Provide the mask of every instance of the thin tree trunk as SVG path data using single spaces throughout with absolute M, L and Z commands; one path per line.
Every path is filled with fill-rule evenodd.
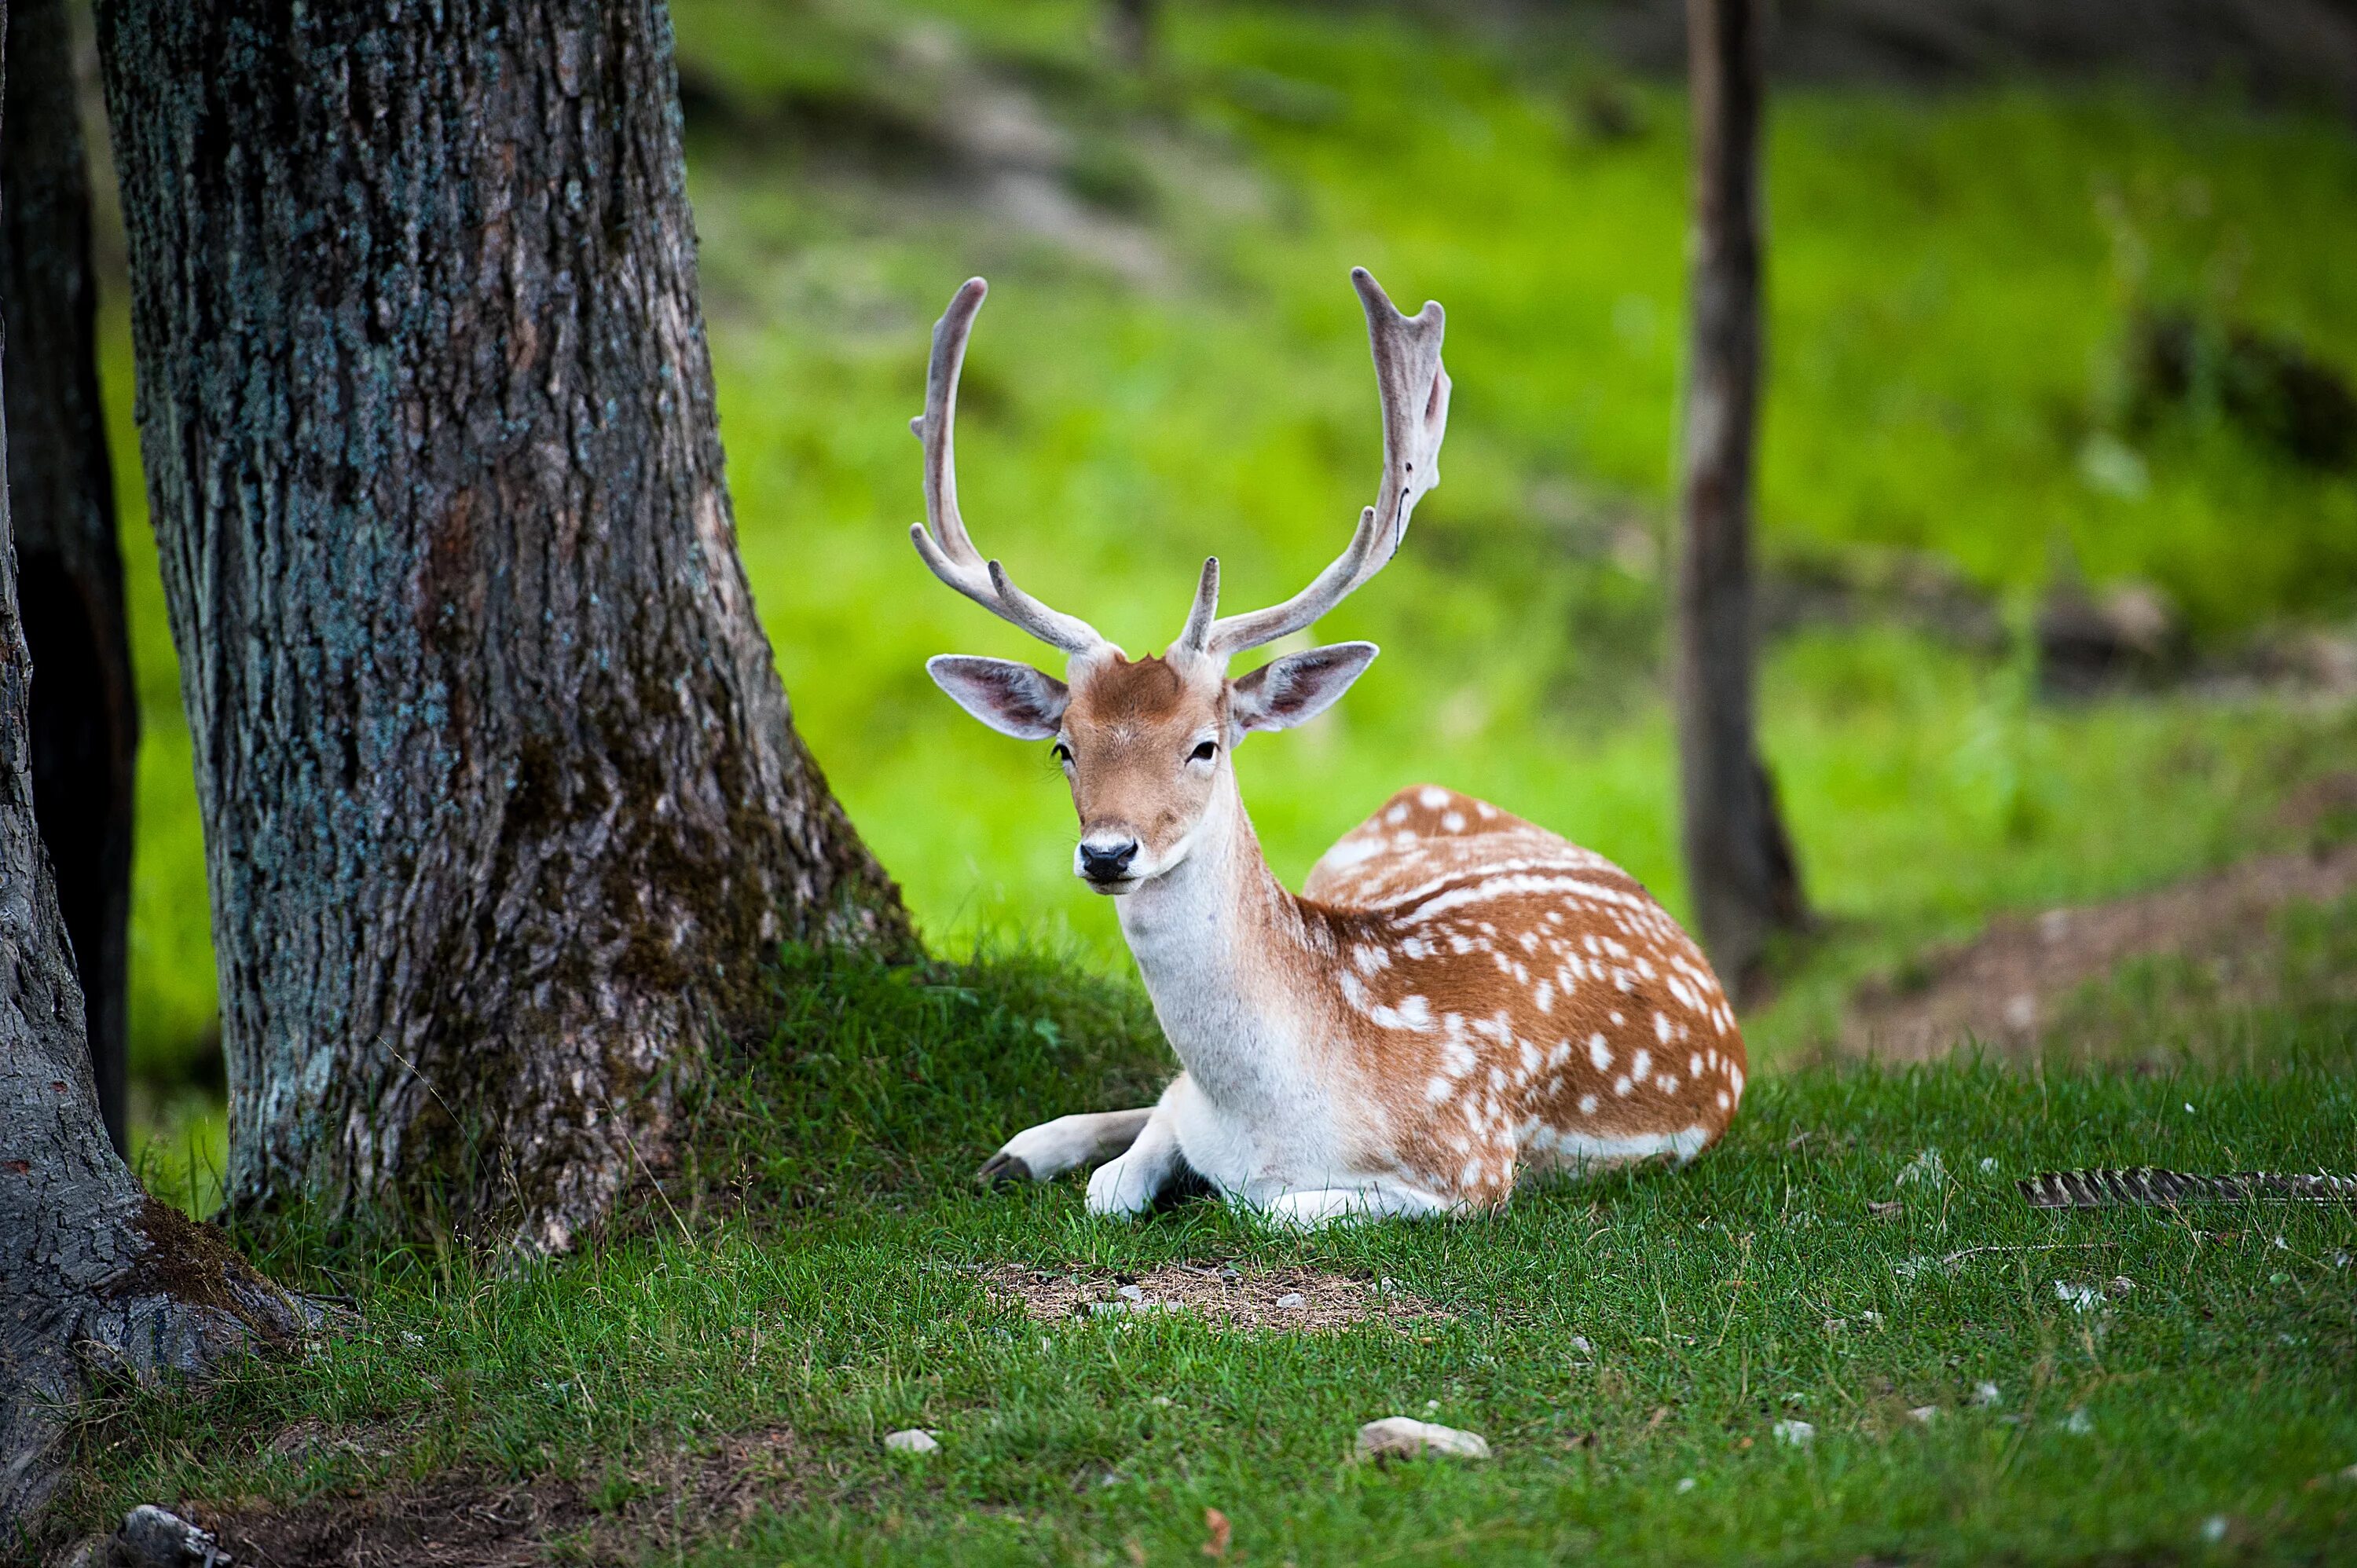
M 1675 700 L 1680 744 L 1684 848 L 1698 922 L 1715 966 L 1740 989 L 1755 991 L 1770 936 L 1807 922 L 1798 868 L 1756 738 L 1750 554 L 1751 499 L 1761 355 L 1762 226 L 1760 141 L 1764 93 L 1762 17 L 1759 0 L 1688 0 L 1695 202 L 1691 260 L 1691 333 L 1684 426 L 1681 546 L 1677 581 Z
M 736 549 L 696 288 L 669 22 L 657 0 L 458 0 L 436 7 L 252 7 L 229 0 L 102 0 L 99 32 L 131 250 L 141 433 L 171 618 L 198 752 L 231 1093 L 230 1204 L 243 1212 L 301 1200 L 561 1248 L 641 1172 L 661 1172 L 680 1088 L 703 1062 L 711 1033 L 761 1026 L 764 957 L 789 938 L 912 953 L 906 914 L 797 737 Z
M 1118 62 L 1135 71 L 1147 69 L 1154 62 L 1161 24 L 1161 0 L 1104 0 L 1103 25 L 1106 39 Z
M 101 1367 L 152 1383 L 166 1371 L 198 1376 L 256 1343 L 285 1343 L 306 1326 L 298 1305 L 258 1278 L 221 1239 L 146 1197 L 109 1141 L 91 1068 L 81 993 L 63 938 L 62 914 L 33 809 L 32 746 L 28 722 L 32 668 L 20 614 L 8 496 L 0 490 L 0 1556 L 13 1557 L 26 1525 L 62 1478 L 72 1410 L 90 1370 Z M 0 381 L 14 362 L 0 338 Z M 0 188 L 0 213 L 16 199 L 13 188 Z
M 86 1003 L 98 1097 L 116 1152 L 125 1153 L 128 926 L 137 718 L 111 474 L 96 371 L 89 195 L 66 0 L 17 0 L 8 15 L 5 138 L 1 141 L 0 305 L 6 327 L 5 408 L 9 458 L 6 473 L 17 542 L 24 629 L 34 663 L 30 722 L 35 809 L 59 887 L 65 924 Z

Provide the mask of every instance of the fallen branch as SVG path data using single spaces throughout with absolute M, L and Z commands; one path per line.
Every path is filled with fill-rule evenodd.
M 2017 1183 L 2030 1207 L 2054 1208 L 2147 1205 L 2174 1207 L 2191 1202 L 2357 1204 L 2357 1177 L 2329 1175 L 2281 1175 L 2260 1172 L 2206 1177 L 2149 1166 L 2121 1170 L 2102 1168 L 2044 1174 Z

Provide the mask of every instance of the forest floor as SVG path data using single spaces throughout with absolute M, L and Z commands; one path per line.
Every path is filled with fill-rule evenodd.
M 2169 1047 L 2156 1038 L 2133 1039 L 2114 997 L 2126 985 L 2167 988 L 2172 1002 L 2208 1015 L 2225 1004 L 2266 1004 L 2295 992 L 2310 1000 L 2357 999 L 2357 969 L 2297 968 L 2286 960 L 2291 931 L 2357 893 L 2357 845 L 2336 832 L 2357 806 L 2357 772 L 2328 774 L 2295 794 L 2278 816 L 2309 841 L 2300 847 L 2250 856 L 2211 873 L 2107 902 L 2000 917 L 1971 941 L 1921 952 L 1894 974 L 1867 982 L 1853 996 L 1838 1050 L 1889 1061 L 1937 1059 L 1969 1041 L 2011 1052 L 2128 1060 Z
M 1486 1219 L 1277 1234 L 1205 1199 L 1133 1223 L 1089 1219 L 1078 1181 L 981 1194 L 969 1172 L 1011 1130 L 1046 1114 L 1145 1101 L 1165 1070 L 1161 1042 L 1135 990 L 1023 956 L 906 972 L 803 958 L 782 975 L 780 1030 L 702 1104 L 686 1164 L 621 1231 L 562 1263 L 505 1273 L 455 1248 L 340 1252 L 282 1238 L 264 1257 L 283 1277 L 353 1295 L 359 1321 L 299 1362 L 262 1366 L 209 1392 L 123 1394 L 92 1411 L 61 1530 L 157 1500 L 217 1529 L 241 1565 L 619 1562 L 984 1563 L 1623 1562 L 2327 1561 L 2357 1544 L 2357 1213 L 2313 1206 L 2034 1210 L 2014 1187 L 2024 1176 L 2087 1165 L 2357 1170 L 2357 1003 L 2309 982 L 2357 972 L 2357 903 L 2286 912 L 2273 999 L 2195 1004 L 2132 982 L 2109 997 L 2139 1042 L 2136 1063 L 1796 1066 L 1756 1078 L 1730 1136 L 1691 1166 L 1534 1191 Z M 1399 1414 L 1480 1433 L 1494 1457 L 1373 1465 L 1352 1457 L 1360 1424 Z M 911 1427 L 935 1434 L 935 1453 L 888 1452 L 881 1437 Z

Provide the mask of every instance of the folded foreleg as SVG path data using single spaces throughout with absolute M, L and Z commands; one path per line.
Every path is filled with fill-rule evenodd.
M 1122 1155 L 1135 1142 L 1153 1113 L 1152 1107 L 1131 1110 L 1068 1115 L 1023 1130 L 996 1154 L 976 1173 L 976 1180 L 986 1186 L 1053 1179 L 1066 1171 L 1086 1165 L 1094 1165 Z

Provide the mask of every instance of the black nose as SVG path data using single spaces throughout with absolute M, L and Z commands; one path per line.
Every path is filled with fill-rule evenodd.
M 1127 840 L 1113 845 L 1100 845 L 1084 843 L 1079 846 L 1082 873 L 1092 881 L 1111 882 L 1124 878 L 1137 852 L 1138 845 L 1135 840 Z

